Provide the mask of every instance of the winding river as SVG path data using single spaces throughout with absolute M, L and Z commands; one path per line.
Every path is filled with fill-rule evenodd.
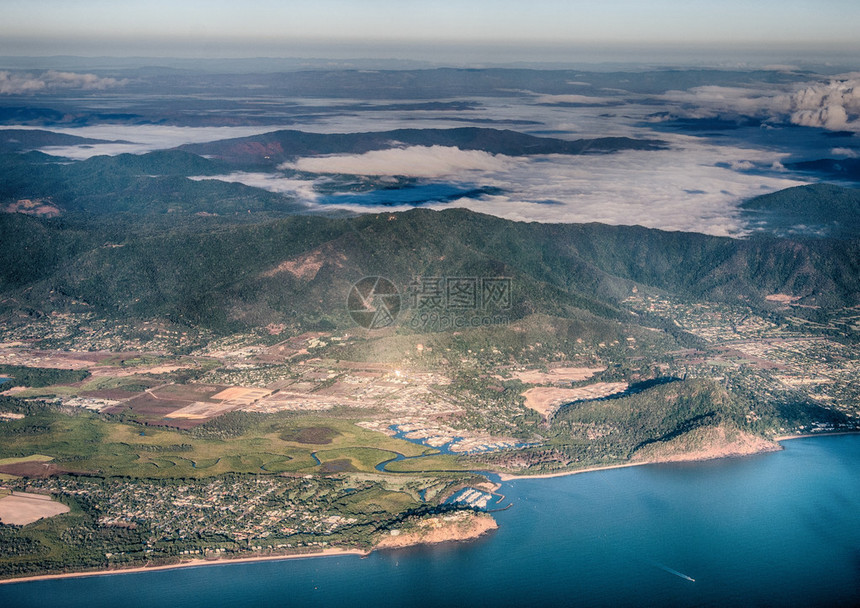
M 596 606 L 857 605 L 860 599 L 860 434 L 786 441 L 782 452 L 699 463 L 638 466 L 549 479 L 504 481 L 501 491 L 513 507 L 495 514 L 501 528 L 488 536 L 471 542 L 375 552 L 366 558 L 347 556 L 218 565 L 158 571 L 0 585 L 0 606 L 72 606 L 85 608 L 178 605 L 201 608 L 259 606 L 387 607 L 402 606 Z

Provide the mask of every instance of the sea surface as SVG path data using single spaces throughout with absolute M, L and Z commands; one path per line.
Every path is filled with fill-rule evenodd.
M 0 585 L 0 606 L 77 606 L 89 608 L 120 606 L 246 607 L 257 606 L 387 607 L 391 606 L 472 607 L 597 605 L 714 606 L 848 606 L 860 604 L 860 434 L 787 441 L 783 452 L 700 463 L 642 466 L 547 479 L 506 482 L 500 491 L 513 506 L 495 515 L 501 528 L 478 541 L 372 553 L 369 557 L 347 556 L 208 566 L 152 572 Z

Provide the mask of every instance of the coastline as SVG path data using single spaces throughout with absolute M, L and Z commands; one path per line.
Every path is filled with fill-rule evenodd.
M 300 554 L 260 556 L 231 558 L 220 558 L 211 560 L 201 559 L 196 559 L 181 563 L 155 566 L 142 566 L 95 571 L 73 572 L 30 576 L 0 580 L 0 585 L 5 584 L 72 578 L 117 575 L 156 571 L 190 567 L 221 565 L 267 561 L 275 561 L 308 558 L 356 555 L 364 557 L 370 553 L 359 549 L 346 549 L 330 548 L 315 552 Z
M 425 544 L 433 544 L 475 539 L 498 528 L 497 522 L 488 514 L 482 514 L 476 518 L 470 518 L 468 522 L 456 521 L 453 526 L 446 526 L 439 530 L 432 530 L 417 534 L 407 534 L 403 536 L 386 538 L 370 550 L 330 548 L 319 551 L 297 554 L 257 556 L 210 559 L 194 559 L 179 563 L 154 566 L 141 566 L 103 570 L 47 574 L 5 579 L 0 580 L 0 585 L 7 584 L 73 578 L 116 575 L 158 571 L 182 568 L 257 562 L 354 555 L 366 558 L 372 551 L 396 549 Z
M 860 434 L 860 430 L 855 430 L 851 431 L 839 431 L 805 434 L 798 434 L 778 436 L 773 438 L 773 440 L 780 443 L 784 441 L 799 439 L 827 436 L 853 435 Z
M 496 472 L 501 481 L 507 481 L 554 478 L 584 473 L 655 464 L 660 464 L 684 462 L 699 462 L 724 458 L 734 458 L 767 453 L 778 450 L 763 449 L 749 454 L 727 454 L 710 458 L 691 457 L 687 459 L 669 460 L 659 460 L 623 463 L 614 465 L 598 466 L 574 470 L 532 475 L 524 474 L 520 475 L 509 473 Z M 785 435 L 773 437 L 772 441 L 780 445 L 783 441 L 828 436 L 832 436 L 860 434 L 860 430 L 853 431 L 838 431 L 822 433 Z
M 529 480 L 536 479 L 546 479 L 574 475 L 591 472 L 639 466 L 650 464 L 657 464 L 657 462 L 632 462 L 613 465 L 597 466 L 580 469 L 532 475 L 525 474 L 519 475 L 508 473 L 497 473 L 501 481 Z
M 385 537 L 375 546 L 373 550 L 382 550 L 397 549 L 422 545 L 432 545 L 441 543 L 456 542 L 476 539 L 499 528 L 494 518 L 489 513 L 473 513 L 465 511 L 461 511 L 455 514 L 443 516 L 439 516 L 419 522 L 415 529 L 402 533 L 397 529 L 397 534 Z
M 235 558 L 195 559 L 180 563 L 154 566 L 141 566 L 94 571 L 72 572 L 29 576 L 6 579 L 0 579 L 0 585 L 58 579 L 127 574 L 165 570 L 181 568 L 296 559 L 353 555 L 365 557 L 375 550 L 395 549 L 422 544 L 432 544 L 454 540 L 463 540 L 480 537 L 498 527 L 494 525 L 478 531 L 473 535 L 455 539 L 426 540 L 409 539 L 413 542 L 384 544 L 370 550 L 330 548 L 319 551 L 297 554 L 239 557 Z M 764 449 L 748 454 L 728 454 L 711 458 L 692 457 L 688 459 L 676 460 L 659 460 L 590 467 L 575 470 L 529 475 L 517 475 L 509 473 L 495 472 L 501 481 L 546 479 L 608 470 L 672 462 L 697 462 L 722 458 L 732 458 L 767 453 L 775 450 Z M 784 441 L 825 436 L 853 435 L 860 434 L 860 430 L 808 434 L 800 434 L 777 436 L 771 439 L 779 445 Z

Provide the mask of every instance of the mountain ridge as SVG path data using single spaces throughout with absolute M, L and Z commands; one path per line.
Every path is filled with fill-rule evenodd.
M 658 140 L 644 140 L 622 137 L 570 140 L 535 136 L 510 130 L 473 127 L 462 127 L 447 129 L 399 129 L 380 132 L 323 134 L 292 130 L 282 130 L 251 136 L 198 144 L 186 144 L 177 149 L 215 158 L 236 166 L 275 165 L 297 157 L 334 154 L 356 154 L 402 146 L 442 146 L 457 147 L 463 150 L 481 150 L 488 153 L 515 156 L 542 154 L 562 154 L 605 153 L 631 149 L 640 150 L 655 150 L 665 148 L 665 142 Z
M 512 308 L 512 319 L 539 312 L 564 316 L 568 310 L 579 309 L 610 319 L 622 318 L 618 303 L 637 285 L 693 298 L 766 306 L 766 294 L 789 293 L 803 304 L 827 307 L 857 305 L 860 241 L 757 239 L 743 240 L 625 226 L 519 223 L 460 209 L 437 211 L 417 209 L 397 214 L 374 214 L 341 219 L 301 215 L 250 224 L 225 223 L 216 218 L 203 218 L 187 229 L 136 232 L 125 224 L 109 229 L 91 229 L 71 219 L 64 222 L 10 215 L 0 216 L 0 230 L 9 235 L 0 251 L 5 261 L 1 284 L 14 291 L 24 290 L 32 306 L 58 292 L 107 312 L 113 310 L 143 318 L 150 315 L 234 330 L 244 325 L 243 316 L 263 324 L 296 314 L 308 323 L 324 318 L 341 327 L 350 322 L 344 310 L 332 309 L 332 302 L 343 302 L 351 284 L 366 275 L 386 276 L 404 286 L 417 276 L 513 276 L 525 296 Z M 311 274 L 272 271 L 285 263 L 299 266 L 316 256 L 318 268 Z M 42 263 L 26 264 L 20 252 L 28 251 Z

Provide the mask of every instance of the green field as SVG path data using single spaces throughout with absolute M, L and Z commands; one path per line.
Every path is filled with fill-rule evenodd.
M 0 429 L 0 465 L 33 460 L 51 460 L 64 471 L 108 476 L 200 478 L 229 473 L 272 474 L 286 472 L 315 473 L 348 472 L 373 472 L 379 463 L 392 459 L 399 453 L 409 457 L 425 454 L 425 447 L 361 428 L 349 421 L 314 416 L 302 417 L 264 417 L 247 427 L 239 436 L 227 438 L 206 438 L 190 432 L 158 427 L 150 427 L 104 419 L 95 414 L 83 411 L 72 416 L 46 409 L 23 419 L 7 422 Z M 435 470 L 440 466 L 435 456 L 426 460 L 428 467 L 424 469 L 420 466 L 425 460 L 410 461 L 409 471 Z M 445 462 L 445 469 L 458 469 L 449 457 Z M 320 436 L 320 444 L 308 443 L 308 436 Z M 302 438 L 304 442 L 284 440 L 285 436 Z M 321 467 L 313 457 L 313 452 L 323 462 Z M 303 433 L 303 429 L 314 429 L 313 433 Z
M 48 456 L 41 454 L 34 454 L 29 456 L 4 458 L 0 459 L 0 466 L 12 464 L 16 464 L 26 462 L 48 462 L 54 459 L 52 456 Z
M 465 464 L 461 462 L 458 456 L 450 454 L 438 454 L 415 460 L 410 459 L 389 463 L 386 467 L 386 472 L 399 473 L 433 472 L 466 471 L 474 467 L 474 465 Z

